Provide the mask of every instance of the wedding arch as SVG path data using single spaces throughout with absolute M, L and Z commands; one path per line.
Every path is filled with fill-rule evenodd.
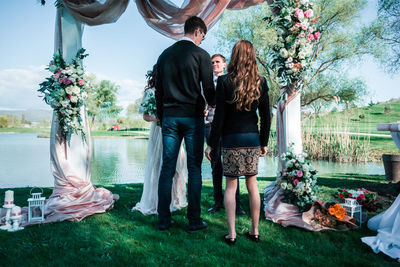
M 90 181 L 90 133 L 87 126 L 87 114 L 84 107 L 80 112 L 86 133 L 85 138 L 86 142 L 82 141 L 82 136 L 73 133 L 69 142 L 61 136 L 57 116 L 53 116 L 50 144 L 52 172 L 55 179 L 55 187 L 52 195 L 49 200 L 51 209 L 54 213 L 54 220 L 68 219 L 79 220 L 91 214 L 103 212 L 112 207 L 116 196 L 104 189 L 94 187 Z M 225 9 L 238 10 L 266 2 L 272 6 L 276 17 L 282 16 L 277 3 L 281 4 L 287 0 L 185 0 L 180 7 L 167 0 L 135 0 L 138 10 L 150 27 L 169 38 L 178 39 L 183 36 L 183 26 L 187 18 L 194 15 L 203 19 L 208 28 L 212 27 L 222 15 Z M 84 25 L 92 26 L 116 22 L 126 9 L 130 0 L 58 0 L 55 28 L 54 51 L 61 53 L 62 57 L 67 63 L 71 63 L 82 48 L 82 37 Z M 290 83 L 282 87 L 277 113 L 277 139 L 279 155 L 287 151 L 289 144 L 293 145 L 294 152 L 298 153 L 302 152 L 300 107 L 300 95 Z M 91 207 L 81 214 L 81 210 L 71 210 L 69 204 L 62 198 L 72 192 L 73 187 L 74 202 L 74 208 L 81 206 L 80 201 L 91 203 Z M 279 183 L 275 183 L 270 195 L 273 196 L 280 187 Z M 282 170 L 283 163 L 281 159 L 277 170 Z M 308 6 L 308 0 L 297 0 L 292 2 L 305 2 Z M 268 200 L 275 208 L 277 203 Z

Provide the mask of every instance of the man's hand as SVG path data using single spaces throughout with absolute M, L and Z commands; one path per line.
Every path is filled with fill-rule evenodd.
M 260 149 L 261 147 L 261 152 L 260 157 L 264 157 L 266 155 L 267 151 L 267 146 L 261 146 Z
M 210 161 L 211 161 L 211 157 L 210 154 L 212 150 L 213 149 L 209 146 L 207 146 L 207 147 L 204 153 L 205 153 L 206 158 Z
M 209 112 L 208 109 L 205 109 L 204 112 L 204 117 L 207 117 Z

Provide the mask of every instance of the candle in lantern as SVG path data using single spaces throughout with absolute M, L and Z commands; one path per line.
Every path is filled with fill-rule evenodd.
M 5 193 L 5 197 L 4 206 L 7 207 L 13 206 L 14 202 L 14 192 L 11 190 L 7 190 Z

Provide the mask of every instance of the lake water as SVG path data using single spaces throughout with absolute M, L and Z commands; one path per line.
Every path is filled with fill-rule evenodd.
M 48 186 L 53 186 L 53 177 L 50 171 L 49 138 L 37 138 L 37 134 L 20 134 L 4 133 L 0 135 L 0 188 L 35 186 L 47 187 Z M 143 181 L 148 140 L 144 139 L 122 138 L 92 138 L 92 182 L 95 184 L 112 184 L 135 183 L 142 183 Z M 384 175 L 383 163 L 342 164 L 330 162 L 314 161 L 313 165 L 321 174 L 328 173 L 344 173 L 373 174 Z M 266 157 L 261 160 L 259 166 L 259 176 L 272 177 L 276 175 L 277 159 L 272 157 Z M 204 159 L 202 165 L 203 175 L 204 179 L 211 179 L 211 169 L 208 160 Z

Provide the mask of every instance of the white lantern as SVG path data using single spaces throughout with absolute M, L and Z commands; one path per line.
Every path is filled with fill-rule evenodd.
M 362 219 L 362 206 L 357 203 L 356 199 L 350 198 L 345 198 L 345 203 L 343 204 L 341 204 L 343 208 L 345 208 L 347 215 L 354 218 L 359 222 L 359 223 L 361 227 Z
M 35 188 L 36 187 L 32 188 L 30 192 L 32 196 L 32 198 L 28 198 L 28 210 L 29 208 L 28 215 L 28 220 L 29 222 L 34 221 L 43 221 L 44 219 L 44 212 L 45 214 L 44 205 L 45 197 L 41 197 L 43 191 L 40 187 L 41 192 L 39 193 L 34 193 L 32 192 Z

